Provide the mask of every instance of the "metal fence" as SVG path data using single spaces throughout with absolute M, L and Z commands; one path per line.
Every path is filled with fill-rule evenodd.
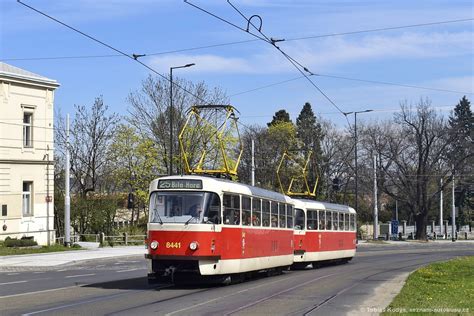
M 105 235 L 103 232 L 98 234 L 79 234 L 71 235 L 71 243 L 77 243 L 81 241 L 94 241 L 103 245 L 107 243 L 112 244 L 121 244 L 125 245 L 134 244 L 143 244 L 147 235 L 131 235 L 127 233 L 124 233 L 120 235 Z M 63 244 L 65 241 L 65 236 L 57 237 L 55 242 Z

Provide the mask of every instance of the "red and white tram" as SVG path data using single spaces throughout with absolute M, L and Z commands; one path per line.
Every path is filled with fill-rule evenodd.
M 222 179 L 199 176 L 171 176 L 157 179 L 150 184 L 150 214 L 147 239 L 148 247 L 149 281 L 168 277 L 172 280 L 184 276 L 187 281 L 196 276 L 219 280 L 219 278 L 240 277 L 247 272 L 264 270 L 277 271 L 290 266 L 294 259 L 293 228 L 293 208 L 292 199 L 282 194 Z
M 316 266 L 323 262 L 333 261 L 346 262 L 352 259 L 355 254 L 356 248 L 356 211 L 352 208 L 347 206 L 310 200 L 300 199 L 293 199 L 295 210 L 295 219 L 294 242 L 295 248 L 294 267 L 302 268 L 311 263 Z
M 248 273 L 257 271 L 278 272 L 290 266 L 304 266 L 322 261 L 336 260 L 349 261 L 355 254 L 356 233 L 355 210 L 346 206 L 301 199 L 294 199 L 282 194 L 223 179 L 200 176 L 171 176 L 157 179 L 150 184 L 150 205 L 147 242 L 148 276 L 150 282 L 157 280 L 177 281 L 181 279 L 188 281 L 205 279 L 218 281 L 239 280 Z

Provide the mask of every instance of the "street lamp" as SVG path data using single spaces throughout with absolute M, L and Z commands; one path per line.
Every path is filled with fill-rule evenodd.
M 355 157 L 355 208 L 357 212 L 358 210 L 358 167 L 357 160 L 358 156 L 357 147 L 357 140 L 358 142 L 357 135 L 357 114 L 370 112 L 374 111 L 370 109 L 367 110 L 361 111 L 347 112 L 343 114 L 345 115 L 354 114 L 354 125 L 355 141 L 354 145 Z
M 169 164 L 169 175 L 173 175 L 172 167 L 173 169 L 172 157 L 173 159 L 173 76 L 172 78 L 173 69 L 186 68 L 196 65 L 194 63 L 190 63 L 183 66 L 171 67 L 170 68 L 170 104 L 169 108 L 170 116 L 169 118 L 170 122 L 170 143 Z

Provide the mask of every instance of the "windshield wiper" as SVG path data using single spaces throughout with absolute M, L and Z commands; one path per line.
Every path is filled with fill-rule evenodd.
M 159 214 L 159 212 L 157 212 L 157 209 L 152 210 L 154 211 L 154 212 L 158 217 L 159 222 L 162 226 L 163 224 L 163 222 Z
M 192 216 L 191 218 L 186 221 L 184 225 L 186 225 L 184 226 L 188 225 L 191 220 L 196 218 L 197 219 L 199 220 L 199 217 L 195 216 Z

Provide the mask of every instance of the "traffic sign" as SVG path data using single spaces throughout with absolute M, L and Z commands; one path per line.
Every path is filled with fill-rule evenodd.
M 393 235 L 397 235 L 398 233 L 398 227 L 399 221 L 397 220 L 392 220 L 391 223 L 391 232 Z

